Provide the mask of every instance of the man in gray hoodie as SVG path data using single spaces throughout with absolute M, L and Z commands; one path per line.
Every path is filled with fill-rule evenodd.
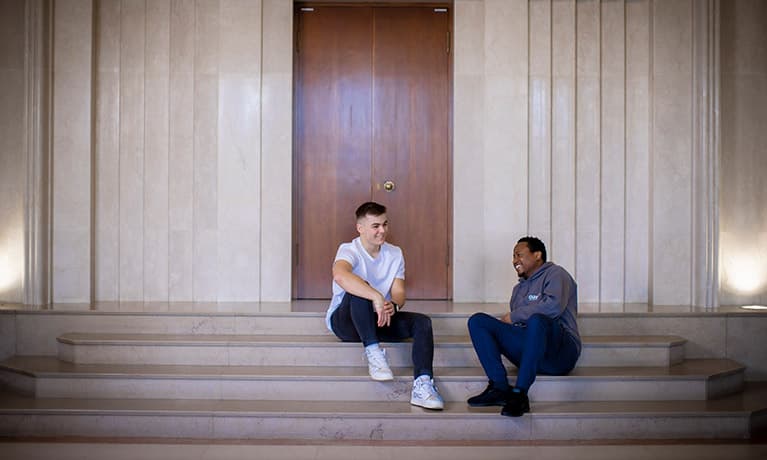
M 545 245 L 540 239 L 528 236 L 520 239 L 513 250 L 513 265 L 520 278 L 512 293 L 509 312 L 499 319 L 483 313 L 477 313 L 471 316 L 468 322 L 469 331 L 475 351 L 489 380 L 487 388 L 481 393 L 468 399 L 468 404 L 473 407 L 498 405 L 503 407 L 501 414 L 508 416 L 521 416 L 530 409 L 527 393 L 538 372 L 549 375 L 565 375 L 574 368 L 581 351 L 581 341 L 576 323 L 577 307 L 577 284 L 565 269 L 547 260 Z M 503 354 L 519 369 L 515 385 L 511 387 L 508 382 L 506 369 L 501 358 Z

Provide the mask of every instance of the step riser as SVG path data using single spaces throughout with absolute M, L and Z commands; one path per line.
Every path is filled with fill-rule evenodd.
M 366 363 L 361 345 L 341 344 L 319 344 L 306 347 L 284 346 L 254 346 L 248 347 L 226 346 L 186 346 L 164 345 L 134 346 L 128 345 L 76 345 L 59 343 L 59 359 L 68 362 L 82 364 L 164 364 L 187 365 L 256 365 L 279 366 L 364 366 Z M 670 347 L 621 347 L 585 346 L 577 365 L 583 367 L 667 366 L 680 363 L 684 356 L 683 345 Z M 437 344 L 435 348 L 434 367 L 479 367 L 479 362 L 471 345 L 443 346 Z M 410 344 L 386 344 L 386 348 L 390 367 L 408 367 L 412 365 Z
M 401 416 L 383 417 L 379 414 L 369 416 L 359 415 L 350 417 L 328 414 L 324 417 L 292 415 L 287 416 L 258 414 L 230 416 L 224 413 L 181 415 L 162 414 L 140 415 L 102 413 L 73 415 L 45 414 L 0 414 L 0 432 L 7 436 L 27 437 L 44 436 L 69 436 L 139 438 L 253 439 L 394 441 L 415 440 L 562 440 L 625 439 L 746 439 L 750 436 L 748 415 L 694 416 L 665 417 L 659 416 L 612 416 L 596 415 L 577 417 L 554 417 L 530 415 L 514 419 L 492 414 L 446 417 L 431 413 L 420 416 Z
M 19 314 L 16 318 L 16 355 L 57 355 L 57 336 L 72 332 L 98 331 L 102 333 L 173 334 L 306 335 L 331 334 L 327 331 L 321 314 L 292 314 L 288 321 L 284 316 L 268 315 L 253 316 L 189 314 L 119 314 L 99 313 L 51 314 Z M 718 358 L 726 356 L 725 341 L 721 332 L 725 329 L 725 318 L 676 318 L 672 321 L 666 318 L 621 318 L 589 316 L 580 318 L 582 336 L 662 334 L 678 335 L 686 338 L 685 358 Z M 467 335 L 467 318 L 448 314 L 434 314 L 432 320 L 435 337 Z
M 392 382 L 377 382 L 367 379 L 334 379 L 310 380 L 306 378 L 299 380 L 282 378 L 276 379 L 244 379 L 112 378 L 37 378 L 34 384 L 35 394 L 37 398 L 144 399 L 266 400 L 363 401 L 394 401 L 409 402 L 412 383 L 411 376 L 404 376 Z M 530 396 L 533 401 L 612 401 L 699 400 L 734 393 L 742 389 L 742 379 L 733 378 L 717 385 L 715 390 L 706 381 L 677 381 L 647 380 L 629 381 L 613 379 L 583 379 L 564 381 L 539 379 L 533 387 Z M 439 390 L 445 400 L 464 403 L 467 398 L 481 392 L 486 387 L 486 381 L 478 379 L 437 379 Z M 22 388 L 30 388 L 29 383 L 22 383 Z

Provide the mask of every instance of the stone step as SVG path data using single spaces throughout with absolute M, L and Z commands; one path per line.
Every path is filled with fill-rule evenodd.
M 430 411 L 411 406 L 406 402 L 343 402 L 194 400 L 54 399 L 36 399 L 11 393 L 0 393 L 0 434 L 13 437 L 62 437 L 168 439 L 270 440 L 363 441 L 501 441 L 580 440 L 747 439 L 762 434 L 766 425 L 767 385 L 750 383 L 742 393 L 710 401 L 582 402 L 532 402 L 532 412 L 516 419 L 498 415 L 499 408 L 470 408 L 461 402 L 448 403 L 444 411 Z
M 329 335 L 238 335 L 224 334 L 210 335 L 87 333 L 67 333 L 58 337 L 59 358 L 66 362 L 86 364 L 142 364 L 304 366 L 366 366 L 362 345 L 355 343 L 344 343 Z M 583 351 L 578 363 L 579 367 L 616 366 L 666 366 L 678 364 L 683 360 L 685 339 L 675 336 L 583 336 Z M 459 336 L 436 336 L 435 341 L 434 367 L 465 367 L 480 366 L 468 336 Z M 411 365 L 411 343 L 388 343 L 384 345 L 391 366 L 406 367 Z
M 53 357 L 17 357 L 0 362 L 0 382 L 17 391 L 43 398 L 213 399 L 339 401 L 409 401 L 412 379 L 411 368 L 394 368 L 395 380 L 391 382 L 375 382 L 369 378 L 366 367 L 290 366 L 123 365 L 83 364 L 66 363 Z M 705 400 L 732 394 L 741 390 L 744 380 L 744 366 L 727 359 L 690 360 L 668 367 L 580 367 L 567 376 L 539 376 L 531 391 L 531 399 L 536 401 Z M 437 385 L 446 401 L 461 402 L 485 389 L 487 381 L 480 367 L 435 368 Z M 515 379 L 512 371 L 510 381 Z
M 40 310 L 0 312 L 0 347 L 22 355 L 56 355 L 58 351 L 57 337 L 68 332 L 81 332 L 204 335 L 230 334 L 235 335 L 332 335 L 324 326 L 324 314 L 309 312 L 290 312 L 292 303 L 286 302 L 272 312 L 262 304 L 253 314 L 246 309 L 227 311 L 220 308 L 216 312 L 193 304 L 186 310 L 175 304 L 173 311 L 164 311 L 160 305 L 155 312 L 147 306 L 147 311 L 135 311 L 121 304 L 114 306 L 114 310 L 107 310 L 101 305 L 94 310 L 85 305 L 83 310 L 65 311 L 61 305 L 55 310 Z M 767 373 L 765 360 L 750 352 L 750 331 L 761 332 L 767 323 L 767 315 L 741 312 L 684 308 L 680 307 L 664 309 L 655 306 L 650 312 L 645 305 L 644 310 L 620 312 L 582 312 L 578 318 L 581 336 L 626 335 L 663 335 L 685 337 L 684 353 L 686 358 L 714 358 L 731 357 L 747 364 L 755 379 L 763 380 Z M 467 335 L 467 318 L 474 310 L 500 314 L 506 306 L 499 304 L 454 304 L 450 313 L 430 312 L 436 337 Z M 415 304 L 412 309 L 416 310 L 421 307 Z M 1 357 L 7 357 L 13 353 L 6 353 Z

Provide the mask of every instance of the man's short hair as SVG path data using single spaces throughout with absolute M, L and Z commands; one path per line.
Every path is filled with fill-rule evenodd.
M 547 260 L 547 255 L 546 248 L 543 242 L 539 238 L 531 236 L 526 236 L 519 239 L 517 243 L 526 243 L 530 252 L 541 252 L 542 256 L 542 261 L 545 263 Z
M 357 220 L 361 219 L 368 215 L 375 216 L 379 216 L 386 213 L 387 210 L 385 206 L 375 202 L 365 202 L 357 208 L 356 212 L 355 212 Z

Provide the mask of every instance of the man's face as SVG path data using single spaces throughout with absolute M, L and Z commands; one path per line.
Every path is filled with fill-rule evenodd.
M 369 215 L 369 214 L 357 221 L 357 229 L 363 242 L 368 246 L 381 245 L 385 242 L 386 235 L 388 230 L 388 222 L 386 214 L 382 214 L 378 216 Z
M 516 244 L 514 248 L 513 253 L 513 265 L 518 275 L 523 278 L 526 279 L 536 271 L 539 267 L 543 265 L 542 256 L 541 252 L 531 252 L 526 242 Z

